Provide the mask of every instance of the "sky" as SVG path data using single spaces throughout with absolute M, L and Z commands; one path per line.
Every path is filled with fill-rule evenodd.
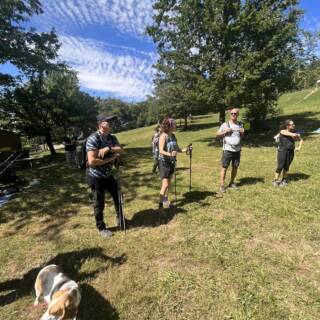
M 128 102 L 143 101 L 147 95 L 152 94 L 153 86 L 153 77 L 155 73 L 153 66 L 157 58 L 156 49 L 151 39 L 145 33 L 145 28 L 152 23 L 153 12 L 152 7 L 153 0 L 41 0 L 44 13 L 33 17 L 29 23 L 40 31 L 48 31 L 54 28 L 58 34 L 61 44 L 59 59 L 65 62 L 78 72 L 81 89 L 94 96 L 118 98 Z M 301 26 L 309 30 L 320 30 L 320 0 L 301 0 L 300 5 L 306 12 Z M 14 68 L 7 64 L 0 69 L 14 73 Z

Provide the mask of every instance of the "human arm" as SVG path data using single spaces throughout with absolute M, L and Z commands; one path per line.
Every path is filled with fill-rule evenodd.
M 118 153 L 116 154 L 121 154 L 125 151 L 123 149 L 120 145 L 117 145 L 113 146 L 107 146 L 104 148 L 98 150 L 98 155 L 100 158 L 104 158 L 107 154 L 111 153 L 113 154 Z
M 104 158 L 104 159 L 99 156 L 99 151 L 101 150 L 96 149 L 95 150 L 91 150 L 87 152 L 87 157 L 89 166 L 101 166 L 114 161 L 119 155 L 118 153 L 114 153 L 111 157 Z
M 280 133 L 282 135 L 291 137 L 295 139 L 301 139 L 300 134 L 294 133 L 284 129 L 285 130 L 281 130 Z
M 111 136 L 111 143 L 104 148 L 99 149 L 99 157 L 104 158 L 107 154 L 112 153 L 112 154 L 116 153 L 120 154 L 124 153 L 124 151 L 122 147 L 119 142 L 115 136 Z
M 229 127 L 224 123 L 225 124 L 222 124 L 216 134 L 216 135 L 218 138 L 226 136 L 228 133 L 232 132 L 232 129 Z
M 300 136 L 299 144 L 297 148 L 294 149 L 297 151 L 299 151 L 300 150 L 303 143 L 304 142 L 302 138 Z

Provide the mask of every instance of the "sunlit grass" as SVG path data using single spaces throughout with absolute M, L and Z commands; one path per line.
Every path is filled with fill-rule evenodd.
M 228 190 L 223 196 L 217 191 L 221 151 L 213 138 L 217 128 L 217 115 L 194 118 L 189 131 L 177 131 L 180 146 L 193 142 L 194 151 L 192 161 L 192 191 L 189 192 L 189 158 L 184 154 L 179 155 L 177 175 L 178 208 L 169 212 L 167 220 L 160 219 L 156 210 L 160 183 L 159 177 L 152 174 L 151 139 L 153 127 L 143 128 L 119 134 L 118 139 L 125 144 L 126 154 L 123 175 L 126 214 L 135 224 L 125 233 L 116 231 L 112 239 L 101 239 L 96 231 L 83 171 L 68 168 L 60 158 L 57 166 L 21 172 L 30 181 L 35 178 L 40 179 L 40 185 L 25 190 L 0 210 L 0 318 L 8 320 L 26 319 L 39 319 L 43 310 L 31 307 L 34 298 L 33 283 L 39 267 L 49 263 L 59 263 L 68 274 L 81 284 L 83 298 L 79 318 L 90 320 L 119 319 L 320 319 L 320 262 L 319 247 L 320 243 L 319 204 L 318 197 L 320 185 L 319 154 L 320 137 L 309 133 L 320 126 L 320 91 L 303 100 L 310 90 L 281 96 L 280 105 L 284 111 L 280 118 L 293 117 L 299 128 L 305 129 L 306 142 L 294 160 L 288 188 L 274 188 L 271 183 L 276 163 L 276 148 L 272 142 L 273 129 L 263 134 L 248 136 L 244 144 L 238 178 L 240 190 Z M 112 228 L 115 224 L 114 210 L 109 198 L 105 210 L 107 224 Z

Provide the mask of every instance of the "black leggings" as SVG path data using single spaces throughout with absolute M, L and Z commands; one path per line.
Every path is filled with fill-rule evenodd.
M 279 149 L 278 151 L 277 160 L 277 166 L 276 173 L 280 174 L 282 170 L 287 171 L 285 172 L 289 171 L 289 168 L 294 158 L 294 150 Z
M 119 217 L 119 209 L 118 188 L 118 184 L 116 180 L 113 176 L 106 178 L 97 178 L 89 176 L 88 179 L 88 183 L 92 190 L 93 195 L 94 207 L 94 214 L 97 228 L 100 230 L 107 228 L 104 222 L 103 212 L 105 205 L 105 191 L 109 192 L 113 199 L 116 210 L 116 213 Z

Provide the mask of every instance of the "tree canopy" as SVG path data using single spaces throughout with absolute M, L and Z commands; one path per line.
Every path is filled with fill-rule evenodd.
M 154 5 L 155 12 L 153 25 L 148 28 L 148 33 L 153 39 L 156 44 L 159 57 L 156 67 L 158 72 L 156 81 L 157 93 L 161 102 L 165 95 L 170 99 L 183 101 L 182 97 L 178 98 L 181 94 L 190 103 L 183 103 L 185 110 L 190 109 L 190 105 L 197 106 L 210 111 L 220 113 L 220 120 L 224 121 L 225 110 L 233 106 L 248 107 L 248 119 L 262 122 L 275 105 L 279 94 L 292 87 L 292 77 L 295 70 L 297 46 L 299 45 L 299 29 L 298 24 L 302 12 L 297 6 L 298 0 L 232 0 L 228 1 L 220 0 L 187 0 L 183 1 L 173 0 L 157 0 Z
M 39 73 L 50 69 L 55 66 L 54 60 L 57 56 L 57 52 L 60 46 L 57 35 L 53 30 L 50 32 L 38 32 L 33 28 L 26 29 L 22 25 L 29 20 L 32 15 L 42 13 L 41 5 L 39 0 L 2 0 L 0 6 L 0 64 L 9 63 L 13 64 L 20 72 L 20 76 L 24 76 L 31 77 Z M 0 90 L 12 85 L 18 79 L 9 74 L 0 73 Z

